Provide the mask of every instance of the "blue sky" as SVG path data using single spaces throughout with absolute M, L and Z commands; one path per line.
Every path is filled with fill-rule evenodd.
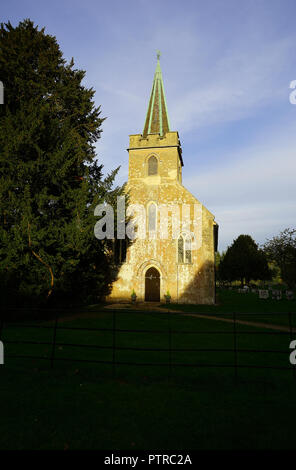
M 97 145 L 98 157 L 107 172 L 120 164 L 119 184 L 127 179 L 128 161 L 128 135 L 142 132 L 156 63 L 156 50 L 161 49 L 161 63 L 171 128 L 179 132 L 183 150 L 183 184 L 215 215 L 220 227 L 219 249 L 223 251 L 240 233 L 249 233 L 259 244 L 287 227 L 295 227 L 296 203 L 296 106 L 289 102 L 290 82 L 296 79 L 296 0 L 205 0 L 201 1 L 149 0 L 102 1 L 98 0 L 50 0 L 11 0 L 1 4 L 1 22 L 9 20 L 15 25 L 25 18 L 29 18 L 55 36 L 67 60 L 73 56 L 77 67 L 87 71 L 85 84 L 96 89 L 96 104 L 102 107 L 102 116 L 108 117 L 104 123 L 102 136 Z

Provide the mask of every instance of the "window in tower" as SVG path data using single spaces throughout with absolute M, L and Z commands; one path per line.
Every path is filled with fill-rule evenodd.
M 158 161 L 156 157 L 155 156 L 151 156 L 148 161 L 148 176 L 157 175 L 158 171 Z

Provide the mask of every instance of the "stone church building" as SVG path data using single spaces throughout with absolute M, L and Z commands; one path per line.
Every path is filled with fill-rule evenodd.
M 117 279 L 113 284 L 111 293 L 108 298 L 109 301 L 130 301 L 133 289 L 137 296 L 137 301 L 150 301 L 165 302 L 165 295 L 170 294 L 172 303 L 213 304 L 215 300 L 215 275 L 214 264 L 217 245 L 218 226 L 212 213 L 195 198 L 182 184 L 182 169 L 184 165 L 178 132 L 170 130 L 170 126 L 158 54 L 156 69 L 144 127 L 142 134 L 130 135 L 129 148 L 129 171 L 126 191 L 129 195 L 129 204 L 141 204 L 145 213 L 137 227 L 137 235 L 140 229 L 143 236 L 138 236 L 127 245 L 125 240 L 120 240 L 117 251 L 117 261 L 119 268 Z M 166 236 L 161 235 L 161 229 L 163 222 L 167 223 Z

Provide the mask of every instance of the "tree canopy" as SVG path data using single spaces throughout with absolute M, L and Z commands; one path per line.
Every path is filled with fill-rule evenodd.
M 296 286 L 296 229 L 285 228 L 279 235 L 274 237 L 266 242 L 264 246 L 264 250 L 269 260 L 275 262 L 279 267 L 281 271 L 281 277 L 293 290 Z
M 103 296 L 108 292 L 113 278 L 107 241 L 95 239 L 93 230 L 96 220 L 93 213 L 96 205 L 105 201 L 114 205 L 117 195 L 122 194 L 122 188 L 112 186 L 118 169 L 103 179 L 101 166 L 96 161 L 95 141 L 100 138 L 103 120 L 100 109 L 94 105 L 94 90 L 83 85 L 85 71 L 74 68 L 74 61 L 66 63 L 55 37 L 47 34 L 30 20 L 25 20 L 15 27 L 9 23 L 0 25 L 0 62 L 1 78 L 5 88 L 5 102 L 0 108 L 0 273 L 2 294 L 6 293 L 6 298 L 23 303 L 29 300 L 48 303 L 50 299 L 61 299 L 85 301 Z
M 250 235 L 241 235 L 236 239 L 234 240 L 232 244 L 227 250 L 225 254 L 221 259 L 219 266 L 219 278 L 228 281 L 234 281 L 239 280 L 242 286 L 244 283 L 249 284 L 251 280 L 265 280 L 270 279 L 271 273 L 268 267 L 268 263 L 264 251 L 258 248 L 258 246 Z

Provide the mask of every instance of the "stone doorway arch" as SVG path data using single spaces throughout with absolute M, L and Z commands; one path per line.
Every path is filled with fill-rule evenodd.
M 160 273 L 158 269 L 154 267 L 151 267 L 146 271 L 145 276 L 145 301 L 152 302 L 159 302 L 160 300 Z

